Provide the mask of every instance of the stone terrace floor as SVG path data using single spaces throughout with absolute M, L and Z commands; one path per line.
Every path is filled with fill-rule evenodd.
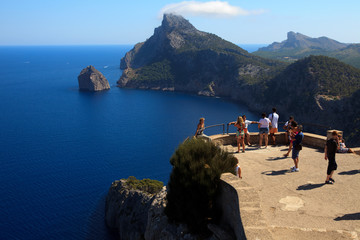
M 334 185 L 325 185 L 327 163 L 324 159 L 323 150 L 304 147 L 300 154 L 299 172 L 291 173 L 289 168 L 293 166 L 293 160 L 282 156 L 288 150 L 286 146 L 270 146 L 266 149 L 248 146 L 245 153 L 233 153 L 238 158 L 242 171 L 243 180 L 257 191 L 259 195 L 262 213 L 273 239 L 314 239 L 318 240 L 325 239 L 359 239 L 360 233 L 360 156 L 353 154 L 337 154 L 338 169 L 333 176 L 336 182 Z M 231 153 L 237 150 L 235 146 L 226 145 L 222 147 Z

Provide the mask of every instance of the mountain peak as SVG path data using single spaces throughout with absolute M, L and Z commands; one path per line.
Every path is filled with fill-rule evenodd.
M 169 30 L 177 29 L 188 30 L 196 30 L 196 29 L 189 21 L 182 17 L 182 16 L 171 13 L 165 13 L 163 17 L 162 25 L 161 25 L 164 29 Z
M 289 41 L 296 40 L 306 39 L 311 38 L 307 36 L 300 33 L 296 33 L 292 31 L 291 31 L 287 33 L 287 38 Z

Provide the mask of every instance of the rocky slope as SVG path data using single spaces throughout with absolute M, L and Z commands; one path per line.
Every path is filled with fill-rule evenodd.
M 353 135 L 348 138 L 350 144 L 360 145 L 352 133 L 360 130 L 359 124 L 355 123 L 358 117 L 349 105 L 359 104 L 360 99 L 353 96 L 360 88 L 360 70 L 345 64 L 335 59 L 321 56 L 312 56 L 289 65 L 277 61 L 267 60 L 249 53 L 237 46 L 220 38 L 215 35 L 199 31 L 181 16 L 171 15 L 164 15 L 163 23 L 146 42 L 137 44 L 121 61 L 121 67 L 124 71 L 118 83 L 120 87 L 166 90 L 189 92 L 209 96 L 223 96 L 247 104 L 250 109 L 257 112 L 268 111 L 275 105 L 279 110 L 283 121 L 290 115 L 295 115 L 296 119 L 302 122 L 326 125 L 346 131 L 345 136 Z M 328 39 L 318 39 L 320 45 L 324 40 L 334 48 L 340 48 L 341 44 Z M 325 130 L 309 127 L 305 130 L 323 134 Z M 312 42 L 304 36 L 295 34 L 289 38 L 306 39 L 308 43 Z M 343 124 L 343 119 L 339 119 L 339 113 L 347 117 L 347 125 Z
M 108 81 L 101 72 L 100 72 L 90 65 L 82 70 L 79 75 L 78 78 L 79 88 L 80 90 L 89 91 L 101 91 L 103 90 L 110 89 L 110 86 Z

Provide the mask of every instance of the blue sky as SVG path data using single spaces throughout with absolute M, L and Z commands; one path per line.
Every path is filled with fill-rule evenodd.
M 360 43 L 360 22 L 359 18 L 360 6 L 360 0 L 304 0 L 300 1 L 278 0 L 206 1 L 194 1 L 190 2 L 154 0 L 101 0 L 11 0 L 0 2 L 0 45 L 78 45 L 101 44 L 132 44 L 143 41 L 152 35 L 154 28 L 161 24 L 161 13 L 166 10 L 181 13 L 198 29 L 216 34 L 223 38 L 235 43 L 246 44 L 265 44 L 284 40 L 288 31 L 299 32 L 312 37 L 326 36 L 342 42 L 355 43 Z

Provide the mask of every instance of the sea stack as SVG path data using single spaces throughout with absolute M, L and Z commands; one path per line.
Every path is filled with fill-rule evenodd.
M 79 89 L 85 91 L 100 91 L 110 89 L 109 83 L 107 79 L 105 78 L 103 74 L 90 65 L 82 70 L 79 75 L 78 77 Z

